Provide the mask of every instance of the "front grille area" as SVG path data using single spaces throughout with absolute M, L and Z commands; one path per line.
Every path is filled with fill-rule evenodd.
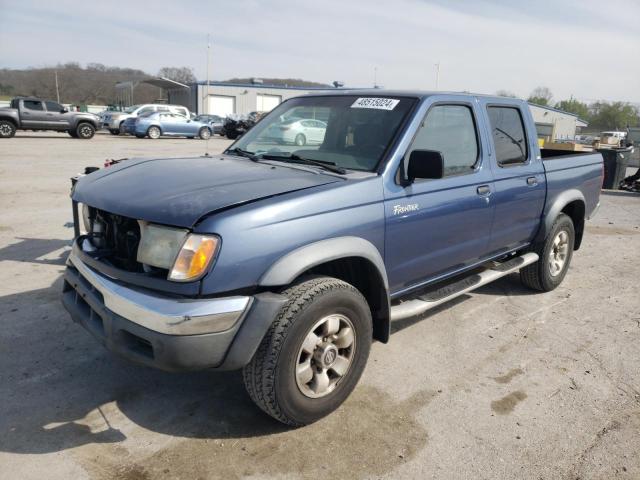
M 138 272 L 143 272 L 143 265 L 136 260 L 138 246 L 140 241 L 140 229 L 137 220 L 122 216 L 113 214 L 97 209 L 89 207 L 89 239 L 92 245 L 96 248 L 95 257 L 107 261 L 115 267 L 129 271 Z

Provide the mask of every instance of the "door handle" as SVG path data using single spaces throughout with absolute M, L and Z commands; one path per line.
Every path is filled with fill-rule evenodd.
M 488 196 L 491 194 L 491 190 L 489 186 L 490 185 L 482 185 L 477 187 L 477 194 L 481 196 Z
M 538 184 L 537 178 L 535 177 L 528 177 L 527 180 L 527 184 L 530 186 L 534 186 Z

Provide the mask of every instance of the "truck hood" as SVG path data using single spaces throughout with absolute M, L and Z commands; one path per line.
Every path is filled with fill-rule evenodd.
M 231 156 L 215 156 L 211 157 L 157 159 L 138 159 L 126 160 L 116 165 L 97 171 L 79 179 L 72 193 L 74 200 L 105 211 L 131 218 L 173 226 L 190 228 L 202 217 L 221 209 L 307 188 L 344 180 L 333 176 L 295 168 L 283 167 L 262 163 L 255 163 L 248 159 Z

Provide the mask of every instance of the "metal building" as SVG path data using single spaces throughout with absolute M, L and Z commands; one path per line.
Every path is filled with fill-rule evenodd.
M 324 91 L 335 91 L 334 87 L 296 87 L 268 85 L 257 82 L 248 84 L 239 84 L 216 82 L 197 82 L 185 88 L 175 86 L 167 89 L 167 98 L 169 103 L 186 106 L 189 110 L 198 114 L 212 114 L 224 117 L 231 114 L 247 114 L 253 112 L 264 112 L 269 111 L 287 99 L 313 92 Z
M 530 108 L 536 127 L 539 139 L 544 139 L 546 143 L 561 140 L 573 139 L 580 129 L 588 126 L 588 123 L 578 117 L 577 115 L 550 107 L 530 103 Z

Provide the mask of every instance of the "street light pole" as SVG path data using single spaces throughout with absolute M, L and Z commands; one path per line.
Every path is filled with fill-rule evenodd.
M 55 82 L 57 99 L 57 103 L 60 103 L 59 86 L 58 81 L 58 77 L 57 70 L 55 70 Z
M 208 114 L 208 100 L 210 85 L 209 76 L 210 54 L 210 34 L 207 34 L 207 50 L 206 73 L 206 92 L 203 99 L 203 110 L 205 114 Z
M 436 78 L 435 89 L 437 90 L 439 89 L 439 85 L 440 67 L 440 63 L 439 61 L 435 64 L 436 70 Z

